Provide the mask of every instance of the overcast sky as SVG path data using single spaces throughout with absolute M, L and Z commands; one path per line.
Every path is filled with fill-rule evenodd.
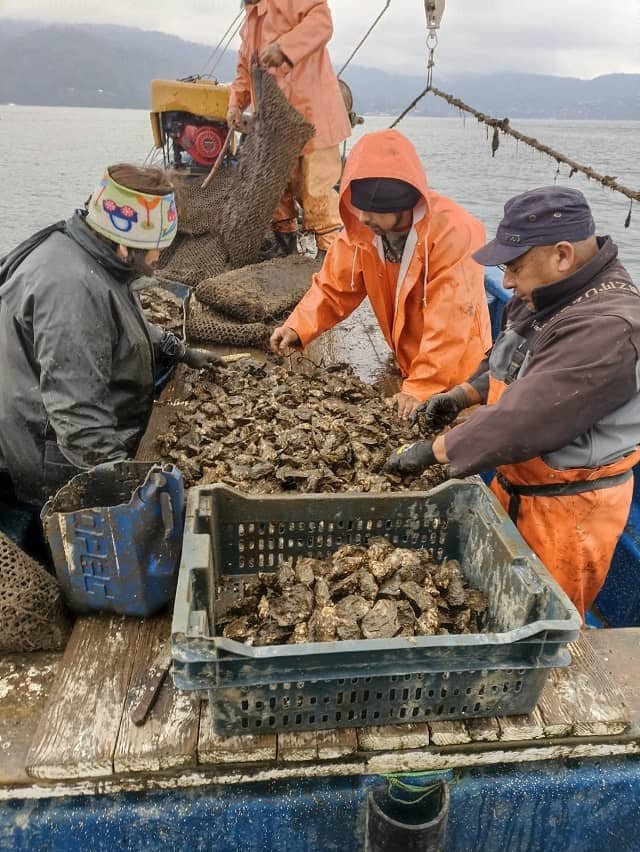
M 588 78 L 612 72 L 640 73 L 640 0 L 499 0 L 447 0 L 436 58 L 436 75 L 461 70 L 547 73 Z M 72 22 L 111 23 L 167 32 L 190 40 L 214 45 L 240 8 L 238 0 L 49 0 L 0 0 L 0 17 Z M 381 24 L 356 59 L 358 63 L 395 71 L 421 74 L 425 66 L 424 0 L 391 0 L 391 5 Z M 337 62 L 345 58 L 383 5 L 383 0 L 330 0 L 336 30 L 330 51 Z

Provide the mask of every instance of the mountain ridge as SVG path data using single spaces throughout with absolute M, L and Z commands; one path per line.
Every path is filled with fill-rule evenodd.
M 0 103 L 77 107 L 148 108 L 150 80 L 156 77 L 173 79 L 205 71 L 213 47 L 183 40 L 169 34 L 113 25 L 46 25 L 0 18 Z M 514 73 L 506 74 L 462 73 L 435 80 L 438 87 L 454 94 L 477 109 L 498 117 L 531 118 L 640 120 L 640 74 L 609 74 L 586 80 L 577 78 Z M 399 112 L 424 88 L 425 80 L 421 76 L 397 74 L 370 67 L 350 65 L 343 77 L 353 90 L 357 112 L 366 114 Z M 456 114 L 447 104 L 432 97 L 422 100 L 413 115 L 443 116 Z M 235 72 L 235 55 L 227 51 L 215 72 L 220 80 L 231 80 Z

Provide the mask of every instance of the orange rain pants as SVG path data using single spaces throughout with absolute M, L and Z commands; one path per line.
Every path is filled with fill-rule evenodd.
M 298 226 L 297 204 L 303 209 L 303 230 L 315 233 L 317 249 L 327 251 L 342 226 L 339 208 L 339 197 L 336 187 L 340 180 L 342 167 L 339 145 L 330 148 L 315 150 L 301 157 L 288 185 L 273 215 L 273 230 L 285 233 L 295 233 Z
M 619 538 L 627 521 L 632 497 L 633 481 L 632 476 L 625 481 L 602 489 L 558 496 L 521 496 L 516 524 L 522 536 L 566 593 L 583 617 L 593 603 L 605 580 Z M 593 469 L 575 469 L 561 470 L 552 468 L 539 457 L 520 463 L 500 466 L 497 471 L 512 485 L 543 485 L 548 486 L 602 479 L 629 471 L 640 458 L 640 449 L 609 465 Z M 497 402 L 506 386 L 491 377 L 488 404 Z M 504 508 L 508 510 L 510 496 L 495 478 L 491 486 Z

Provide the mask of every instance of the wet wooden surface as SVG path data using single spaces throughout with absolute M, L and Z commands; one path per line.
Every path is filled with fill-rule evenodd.
M 596 654 L 601 668 L 618 687 L 624 695 L 627 705 L 631 732 L 640 734 L 640 627 L 614 630 L 592 630 L 588 632 L 590 646 Z
M 149 670 L 161 649 L 170 647 L 171 616 L 167 614 L 141 622 L 134 658 L 134 663 L 128 688 L 114 756 L 114 772 L 151 772 L 197 765 L 198 723 L 200 712 L 200 700 L 195 694 L 177 690 L 169 673 L 165 678 L 143 725 L 137 726 L 132 722 L 130 714 L 142 696 Z
M 640 715 L 640 690 L 634 683 L 640 653 L 640 629 L 584 632 L 572 648 L 574 664 L 551 674 L 540 704 L 530 716 L 426 723 L 316 732 L 297 732 L 241 737 L 218 737 L 212 730 L 207 703 L 194 693 L 179 693 L 167 679 L 144 727 L 134 727 L 128 717 L 146 671 L 169 633 L 169 617 L 162 615 L 144 622 L 101 616 L 79 618 L 65 655 L 26 655 L 1 661 L 0 670 L 0 744 L 3 750 L 0 772 L 0 785 L 24 784 L 27 777 L 49 783 L 125 776 L 132 778 L 190 769 L 196 771 L 250 771 L 244 767 L 260 766 L 271 774 L 314 771 L 345 773 L 368 772 L 379 763 L 410 771 L 413 764 L 433 767 L 488 765 L 520 750 L 525 760 L 553 759 L 574 746 L 583 757 L 593 739 L 593 753 L 601 754 L 608 737 L 614 754 L 617 742 L 629 743 L 628 727 L 637 734 Z M 27 756 L 27 743 L 34 736 Z
M 0 782 L 4 784 L 29 783 L 25 769 L 27 753 L 41 717 L 62 657 L 61 653 L 44 653 L 8 655 L 0 659 Z
M 60 664 L 26 760 L 27 773 L 33 778 L 52 780 L 67 778 L 93 778 L 113 774 L 113 760 L 132 668 L 140 622 L 119 617 L 87 616 L 78 619 Z

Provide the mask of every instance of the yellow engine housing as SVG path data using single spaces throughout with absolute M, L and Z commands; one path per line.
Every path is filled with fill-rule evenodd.
M 150 116 L 155 147 L 161 148 L 166 143 L 160 114 L 168 112 L 184 112 L 225 124 L 230 95 L 230 86 L 207 80 L 198 80 L 193 82 L 155 79 L 151 85 L 151 111 Z

